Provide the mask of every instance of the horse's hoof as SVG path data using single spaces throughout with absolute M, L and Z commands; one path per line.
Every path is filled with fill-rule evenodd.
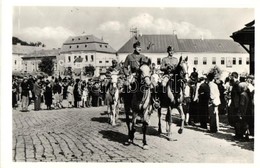
M 162 130 L 160 129 L 158 129 L 158 134 L 162 134 Z
M 179 129 L 178 132 L 180 134 L 184 133 L 183 132 L 183 129 Z
M 146 150 L 150 149 L 148 148 L 150 147 L 146 144 L 147 145 L 143 145 L 143 149 Z
M 129 139 L 125 142 L 124 141 L 124 145 L 127 146 L 128 146 L 133 143 L 133 140 Z
M 174 140 L 172 136 L 170 134 L 168 137 L 168 141 L 173 141 Z

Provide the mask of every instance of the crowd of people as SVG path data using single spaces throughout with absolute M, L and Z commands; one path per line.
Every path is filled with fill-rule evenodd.
M 183 101 L 180 108 L 185 112 L 185 125 L 196 125 L 198 122 L 201 128 L 207 129 L 208 122 L 210 127 L 209 131 L 215 133 L 219 131 L 219 115 L 227 115 L 229 125 L 235 128 L 236 138 L 241 139 L 248 139 L 248 135 L 254 135 L 254 76 L 250 75 L 244 76 L 240 75 L 236 72 L 229 73 L 224 82 L 218 78 L 214 72 L 199 76 L 195 67 L 184 85 L 183 92 Z M 49 79 L 45 77 L 40 77 L 26 76 L 21 79 L 13 77 L 12 90 L 13 108 L 17 108 L 19 103 L 23 112 L 28 111 L 28 105 L 34 103 L 34 111 L 41 110 L 43 102 L 48 110 L 66 108 L 80 108 L 104 105 L 106 95 L 106 90 L 109 80 L 96 78 L 91 78 L 87 80 L 83 80 L 78 78 L 74 79 L 71 77 L 58 78 L 52 77 Z M 116 70 L 127 77 L 130 73 L 134 73 L 138 71 L 139 60 L 145 56 L 140 55 L 140 43 L 136 43 L 134 53 L 128 56 L 124 64 L 119 64 L 114 60 L 111 67 L 107 69 L 109 72 Z M 165 73 L 159 75 L 163 88 L 169 80 L 169 69 L 175 68 L 178 63 L 177 59 L 173 57 L 173 49 L 170 45 L 167 49 L 168 56 L 163 59 L 160 70 Z M 130 112 L 130 99 L 125 99 L 124 102 L 126 115 Z M 155 66 L 155 64 L 151 64 L 151 74 L 160 72 Z M 67 105 L 65 108 L 63 100 L 67 100 Z
M 183 102 L 184 111 L 186 114 L 186 125 L 195 125 L 197 122 L 201 128 L 207 129 L 207 122 L 210 126 L 210 132 L 215 133 L 219 131 L 219 115 L 227 115 L 229 125 L 235 129 L 235 138 L 244 140 L 248 138 L 249 135 L 254 135 L 254 76 L 250 75 L 245 76 L 241 76 L 236 72 L 231 72 L 227 78 L 223 81 L 215 77 L 213 72 L 206 75 L 199 76 L 195 72 L 191 74 L 191 77 L 187 84 L 190 86 L 189 94 L 185 96 L 187 100 Z
M 21 79 L 13 76 L 12 87 L 12 104 L 13 108 L 20 107 L 22 112 L 28 111 L 28 107 L 30 104 L 34 104 L 34 110 L 37 111 L 43 109 L 43 107 L 48 110 L 66 108 L 71 108 L 73 107 L 78 108 L 82 108 L 94 106 L 99 106 L 103 104 L 104 100 L 104 95 L 102 91 L 105 82 L 101 81 L 97 78 L 91 78 L 87 80 L 83 80 L 78 78 L 74 79 L 70 77 L 58 78 L 52 77 L 49 79 L 46 77 L 36 77 L 29 75 L 31 76 L 25 76 Z M 66 99 L 67 103 L 63 103 Z

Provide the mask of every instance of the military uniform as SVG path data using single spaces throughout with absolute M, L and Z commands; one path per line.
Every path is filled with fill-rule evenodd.
M 126 59 L 124 63 L 124 73 L 127 77 L 128 76 L 132 73 L 136 73 L 139 68 L 140 64 L 140 60 L 143 59 L 145 59 L 145 56 L 142 54 L 138 54 L 134 52 L 134 53 L 127 55 Z
M 162 81 L 162 85 L 165 86 L 166 86 L 167 83 L 170 77 L 169 76 L 170 71 L 168 70 L 174 69 L 177 65 L 178 63 L 178 59 L 174 57 L 170 56 L 168 56 L 162 59 L 162 63 L 160 69 L 160 70 L 164 72 L 163 78 Z

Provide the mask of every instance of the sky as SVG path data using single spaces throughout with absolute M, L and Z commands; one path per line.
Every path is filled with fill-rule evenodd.
M 234 32 L 244 27 L 245 24 L 250 22 L 255 19 L 254 12 L 254 8 L 175 8 L 171 7 L 167 8 L 163 7 L 159 8 L 151 7 L 109 7 L 59 6 L 15 6 L 13 9 L 13 35 L 27 42 L 35 42 L 40 41 L 44 43 L 47 48 L 60 48 L 65 40 L 70 36 L 74 36 L 88 34 L 92 34 L 110 44 L 116 50 L 120 49 L 130 38 L 130 28 L 137 27 L 141 34 L 173 34 L 173 30 L 181 40 L 183 38 L 196 39 L 203 37 L 205 39 L 213 38 L 218 39 L 231 39 L 230 36 Z

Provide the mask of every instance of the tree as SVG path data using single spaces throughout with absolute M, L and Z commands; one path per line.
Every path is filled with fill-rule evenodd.
M 94 66 L 90 64 L 89 66 L 85 66 L 85 72 L 84 70 L 85 75 L 88 75 L 93 76 L 94 75 L 95 67 Z
M 215 66 L 209 70 L 209 73 L 213 73 L 216 78 L 219 78 L 221 76 L 222 72 L 222 70 L 217 66 Z
M 44 59 L 43 57 L 39 65 L 39 69 L 43 72 L 47 73 L 48 75 L 52 75 L 54 71 L 54 64 L 52 58 L 48 57 L 44 57 Z

